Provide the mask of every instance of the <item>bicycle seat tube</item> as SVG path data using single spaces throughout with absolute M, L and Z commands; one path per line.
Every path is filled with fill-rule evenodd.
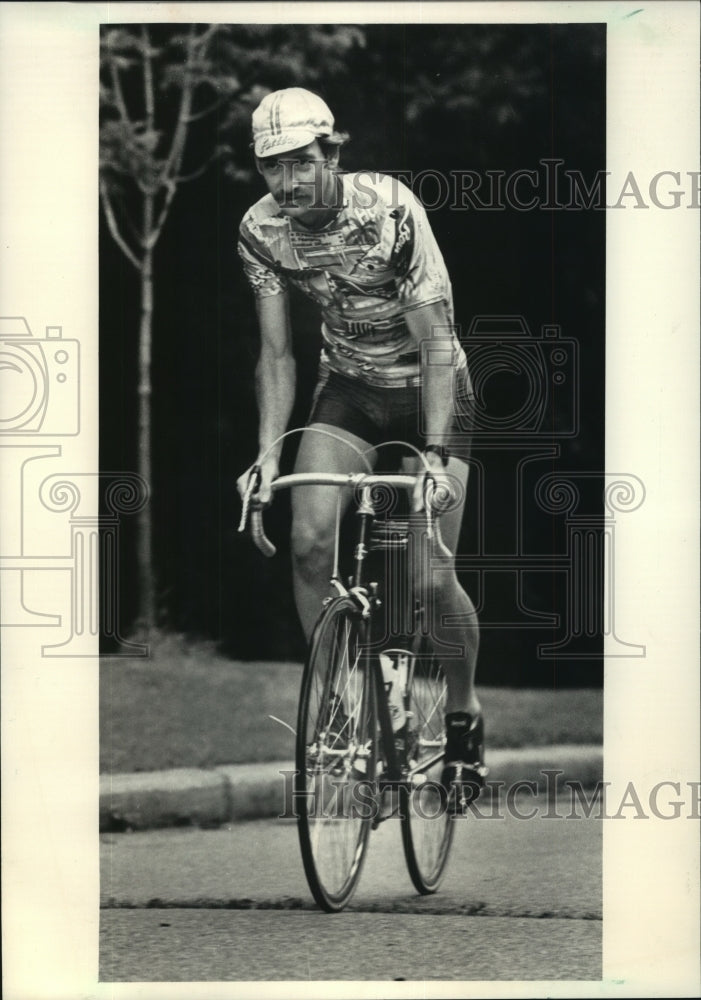
M 354 586 L 359 588 L 363 586 L 363 565 L 368 553 L 368 540 L 369 532 L 375 513 L 371 497 L 372 487 L 364 486 L 361 490 L 360 499 L 356 512 L 359 519 L 358 539 L 354 551 L 354 570 L 353 574 Z

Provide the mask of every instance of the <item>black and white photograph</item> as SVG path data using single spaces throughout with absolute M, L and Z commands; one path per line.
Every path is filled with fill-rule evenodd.
M 36 161 L 37 137 L 2 155 L 5 190 L 19 193 L 7 220 L 2 305 L 3 613 L 6 790 L 2 802 L 12 861 L 22 832 L 58 834 L 3 876 L 12 997 L 89 996 L 249 996 L 623 996 L 696 995 L 698 984 L 698 515 L 698 164 L 697 9 L 679 4 L 429 4 L 138 4 L 38 5 L 38 24 L 0 10 L 0 30 L 28 110 L 10 93 L 1 101 L 8 125 L 56 138 Z M 41 960 L 29 988 L 24 914 L 39 913 Z M 53 55 L 57 85 L 29 72 L 32 51 Z M 35 251 L 23 236 L 16 205 L 31 217 Z M 77 914 L 70 933 L 51 907 L 56 906 Z M 38 883 L 55 887 L 43 905 Z

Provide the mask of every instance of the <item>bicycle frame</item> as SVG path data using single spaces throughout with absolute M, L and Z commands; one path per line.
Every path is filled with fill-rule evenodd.
M 394 487 L 411 491 L 416 487 L 419 476 L 399 473 L 378 474 L 364 473 L 340 474 L 336 473 L 293 473 L 274 480 L 271 485 L 272 491 L 311 485 L 330 486 L 354 490 L 359 494 L 355 514 L 360 519 L 353 555 L 353 571 L 347 589 L 341 581 L 338 570 L 338 543 L 341 517 L 337 518 L 334 567 L 330 583 L 339 593 L 351 596 L 357 604 L 364 623 L 364 640 L 369 666 L 373 673 L 379 722 L 386 767 L 382 783 L 387 785 L 396 784 L 404 780 L 400 759 L 395 744 L 394 734 L 379 655 L 372 651 L 370 642 L 373 611 L 379 603 L 376 581 L 365 586 L 364 577 L 365 561 L 370 550 L 369 535 L 376 513 L 372 497 L 373 490 L 382 487 Z M 256 488 L 259 470 L 254 467 L 244 502 L 239 532 L 245 530 L 249 506 L 251 510 L 251 534 L 256 545 L 267 556 L 275 555 L 276 549 L 265 534 L 262 519 L 262 509 L 258 506 L 251 506 L 251 498 Z M 430 539 L 434 530 L 431 508 L 431 489 L 433 481 L 429 474 L 424 473 L 424 506 L 427 534 Z M 429 768 L 433 762 L 429 760 L 409 775 Z M 411 651 L 415 660 L 417 649 Z

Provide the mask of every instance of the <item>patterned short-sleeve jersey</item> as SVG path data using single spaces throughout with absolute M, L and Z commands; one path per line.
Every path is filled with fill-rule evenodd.
M 409 189 L 395 178 L 371 173 L 342 174 L 343 204 L 337 216 L 325 228 L 313 232 L 283 215 L 272 195 L 266 195 L 247 212 L 240 227 L 238 248 L 249 283 L 257 297 L 283 294 L 290 282 L 319 304 L 322 316 L 322 363 L 335 371 L 380 386 L 412 385 L 420 382 L 419 354 L 403 320 L 408 311 L 437 302 L 445 303 L 447 322 L 453 322 L 452 290 L 444 262 L 424 210 Z M 463 367 L 465 358 L 456 340 L 456 365 Z

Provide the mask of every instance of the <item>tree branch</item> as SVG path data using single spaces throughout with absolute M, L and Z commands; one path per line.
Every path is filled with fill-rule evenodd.
M 211 114 L 224 104 L 231 96 L 229 93 L 220 97 L 206 108 L 198 112 L 193 113 L 188 116 L 187 121 L 188 124 L 199 120 Z
M 145 119 L 145 129 L 147 134 L 152 133 L 154 129 L 155 117 L 155 109 L 154 86 L 152 66 L 152 53 L 147 25 L 142 24 L 141 29 L 143 69 Z M 136 175 L 136 183 L 145 197 L 155 196 L 158 190 L 160 178 L 154 184 L 146 183 Z M 141 235 L 144 247 L 148 246 L 151 234 L 145 232 Z
M 194 26 L 191 35 L 193 46 L 204 48 L 219 29 L 219 25 L 215 24 L 210 24 L 200 37 L 195 37 Z
M 195 26 L 191 25 L 187 43 L 187 56 L 184 68 L 184 80 L 181 105 L 178 117 L 178 127 L 174 140 L 179 137 L 177 132 L 181 129 L 181 134 L 186 132 L 185 126 L 210 114 L 230 98 L 230 94 L 223 95 L 206 108 L 199 112 L 192 113 L 191 110 L 195 87 L 192 78 L 192 70 L 197 58 L 202 58 L 210 41 L 220 29 L 220 25 L 211 25 L 197 38 L 195 32 Z M 184 144 L 184 133 L 181 140 Z M 180 157 L 183 149 L 179 149 Z
M 177 186 L 177 180 L 163 177 L 162 182 L 166 189 L 165 201 L 158 218 L 150 233 L 145 239 L 144 245 L 147 249 L 151 249 L 155 246 L 167 217 L 169 209 L 176 192 Z
M 109 56 L 110 72 L 115 99 L 115 103 L 118 109 L 121 119 L 126 123 L 132 125 L 127 109 L 119 76 L 119 72 L 112 54 L 111 50 L 109 50 Z
M 195 27 L 193 23 L 190 27 L 187 44 L 187 52 L 182 93 L 177 123 L 174 132 L 170 151 L 160 175 L 161 183 L 166 189 L 165 201 L 157 221 L 150 234 L 145 238 L 145 244 L 152 248 L 158 239 L 165 221 L 177 187 L 177 178 L 182 161 L 194 88 L 190 72 L 194 60 L 195 38 Z
M 140 273 L 141 270 L 141 263 L 121 235 L 111 202 L 109 196 L 105 182 L 101 180 L 99 185 L 101 202 L 103 207 L 110 232 L 115 241 L 127 258 Z
M 191 173 L 182 175 L 182 174 L 175 178 L 175 183 L 187 183 L 202 176 L 214 160 L 216 157 L 212 156 L 199 167 Z
M 154 92 L 150 40 L 147 26 L 143 23 L 141 30 L 143 46 L 144 88 L 146 116 L 147 128 L 150 132 L 153 128 L 155 114 L 154 107 Z
M 177 124 L 174 131 L 170 152 L 165 164 L 163 174 L 165 178 L 177 175 L 181 163 L 187 128 L 187 124 L 191 109 L 193 84 L 190 73 L 193 61 L 194 49 L 194 38 L 195 26 L 191 24 L 187 42 L 187 56 L 184 71 L 184 75 L 180 106 L 178 116 Z

